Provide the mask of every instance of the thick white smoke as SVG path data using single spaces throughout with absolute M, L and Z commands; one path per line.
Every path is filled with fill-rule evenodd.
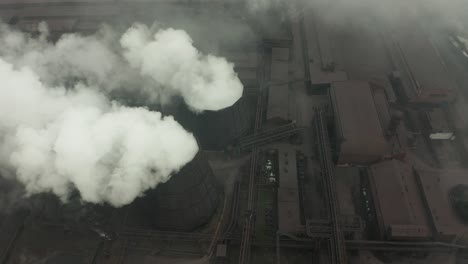
M 75 188 L 79 191 L 83 200 L 96 203 L 107 202 L 115 206 L 119 206 L 130 203 L 144 191 L 166 181 L 170 176 L 193 158 L 198 150 L 196 140 L 171 117 L 163 117 L 157 112 L 151 112 L 143 108 L 129 108 L 111 103 L 94 89 L 81 86 L 72 91 L 68 91 L 61 87 L 45 87 L 36 74 L 27 68 L 16 70 L 9 64 L 0 58 L 0 148 L 2 169 L 8 171 L 24 184 L 28 193 L 51 192 L 66 200 L 71 191 Z
M 185 31 L 172 29 L 159 30 L 153 35 L 145 25 L 136 24 L 124 34 L 120 41 L 125 50 L 125 57 L 133 67 L 139 70 L 142 75 L 151 77 L 162 89 L 163 93 L 172 93 L 183 97 L 188 106 L 197 111 L 210 110 L 219 110 L 232 105 L 242 96 L 243 87 L 233 68 L 233 64 L 229 63 L 223 58 L 201 54 L 192 44 L 192 40 Z
M 171 29 L 160 29 L 154 34 L 144 25 L 135 25 L 121 37 L 107 27 L 91 37 L 68 33 L 54 43 L 47 42 L 48 31 L 46 24 L 40 24 L 38 38 L 13 30 L 5 25 L 0 25 L 0 136 L 0 173 L 6 178 L 14 178 L 23 183 L 28 194 L 52 192 L 65 201 L 76 189 L 84 201 L 122 206 L 131 202 L 145 191 L 167 180 L 196 155 L 198 148 L 195 138 L 171 117 L 163 117 L 161 113 L 149 111 L 145 108 L 130 108 L 108 99 L 109 93 L 122 90 L 131 95 L 136 94 L 154 103 L 167 103 L 174 97 L 182 97 L 193 111 L 217 110 L 230 106 L 240 98 L 243 88 L 233 69 L 233 65 L 222 58 L 202 54 L 193 46 L 190 38 L 184 31 Z
M 22 33 L 13 31 L 4 25 L 0 26 L 0 44 L 3 48 L 0 53 L 3 58 L 17 66 L 29 66 L 40 75 L 41 80 L 50 85 L 55 85 L 76 80 L 84 81 L 89 85 L 93 85 L 110 92 L 131 94 L 152 104 L 165 104 L 170 103 L 173 97 L 182 97 L 186 103 L 193 111 L 200 112 L 206 110 L 219 110 L 232 105 L 242 96 L 243 87 L 234 70 L 234 65 L 223 58 L 202 54 L 193 46 L 191 38 L 183 30 L 165 29 L 158 29 L 155 33 L 147 27 L 141 24 L 136 24 L 132 27 L 121 37 L 109 27 L 105 27 L 95 35 L 83 36 L 76 34 L 67 34 L 63 36 L 54 44 L 47 41 L 47 26 L 42 24 L 38 27 L 42 37 L 32 38 Z

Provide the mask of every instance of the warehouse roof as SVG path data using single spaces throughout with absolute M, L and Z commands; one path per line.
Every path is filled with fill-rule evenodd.
M 331 98 L 335 114 L 337 139 L 340 145 L 340 163 L 354 163 L 375 161 L 375 157 L 382 157 L 387 153 L 388 147 L 376 107 L 369 83 L 365 81 L 354 81 L 333 82 L 331 88 Z
M 342 59 L 338 55 L 339 53 L 335 44 L 340 42 L 334 38 L 333 29 L 328 25 L 319 19 L 316 19 L 316 16 L 304 16 L 304 31 L 307 42 L 307 48 L 309 60 L 309 74 L 311 79 L 310 81 L 312 85 L 327 84 L 337 81 L 343 81 L 347 79 L 347 75 L 342 66 Z
M 407 21 L 406 25 L 409 25 L 403 28 L 399 27 L 398 30 L 395 30 L 399 47 L 404 58 L 410 74 L 412 75 L 417 86 L 416 89 L 420 91 L 428 89 L 442 89 L 453 90 L 453 83 L 450 78 L 447 70 L 442 63 L 435 48 L 426 34 L 418 24 L 413 21 Z
M 376 214 L 382 235 L 389 231 L 391 238 L 429 238 L 431 235 L 424 208 L 423 202 L 419 194 L 416 179 L 411 166 L 400 161 L 396 160 L 389 160 L 370 166 L 368 171 L 369 175 L 370 186 L 373 196 L 374 203 L 376 208 Z
M 431 217 L 431 223 L 438 236 L 447 237 L 455 237 L 459 231 L 458 223 L 452 210 L 448 199 L 448 195 L 444 194 L 440 185 L 440 175 L 437 171 L 421 170 L 417 172 L 417 179 L 423 195 L 426 207 Z
M 269 87 L 268 102 L 267 116 L 267 120 L 278 119 L 285 120 L 289 120 L 289 114 L 288 116 L 289 108 L 289 89 L 287 85 L 274 85 Z
M 267 120 L 276 119 L 285 120 L 289 120 L 289 83 L 288 85 L 289 77 L 289 48 L 275 48 L 272 52 L 272 57 L 270 79 L 268 98 Z

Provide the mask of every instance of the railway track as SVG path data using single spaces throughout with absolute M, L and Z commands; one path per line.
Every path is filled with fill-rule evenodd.
M 253 146 L 252 150 L 249 174 L 248 189 L 247 212 L 242 231 L 240 246 L 239 259 L 238 264 L 245 264 L 249 263 L 250 257 L 250 249 L 254 230 L 255 218 L 255 207 L 257 190 L 255 180 L 256 176 L 257 162 L 259 153 L 258 146 Z M 263 66 L 258 79 L 262 81 L 259 85 L 259 94 L 257 100 L 255 121 L 254 128 L 254 135 L 260 132 L 262 126 L 264 113 L 264 107 L 267 89 L 266 90 L 267 77 L 269 74 L 269 69 L 271 62 L 271 58 L 262 50 L 262 64 Z
M 437 252 L 450 252 L 459 250 L 468 251 L 468 246 L 456 244 L 439 242 L 412 242 L 390 241 L 368 240 L 344 240 L 344 245 L 346 249 L 359 250 L 381 251 L 398 252 L 418 251 Z M 137 232 L 131 232 L 123 234 L 119 234 L 119 236 L 128 240 L 136 239 L 137 240 L 158 240 L 177 241 L 184 242 L 188 241 L 193 242 L 209 242 L 212 237 L 209 235 L 195 234 L 190 232 L 159 232 L 142 230 Z M 315 248 L 316 239 L 306 238 L 294 238 L 283 237 L 280 239 L 282 247 L 295 248 Z M 270 241 L 266 242 L 258 241 L 254 241 L 250 244 L 261 247 L 275 247 L 276 245 Z M 220 236 L 220 239 L 233 242 L 234 243 L 241 243 L 241 238 L 230 235 L 223 236 Z M 145 248 L 143 247 L 126 245 L 131 248 Z M 331 234 L 330 236 L 324 236 L 324 239 L 331 238 Z
M 331 223 L 332 239 L 330 239 L 332 260 L 335 264 L 343 264 L 347 263 L 347 258 L 346 251 L 340 217 L 336 191 L 336 181 L 334 173 L 334 169 L 331 156 L 326 120 L 321 109 L 315 109 L 315 115 L 316 119 L 315 121 L 320 157 L 322 171 L 322 175 L 326 184 L 326 187 L 329 204 L 329 215 Z
M 249 185 L 247 207 L 247 215 L 245 219 L 241 238 L 240 247 L 239 264 L 249 263 L 251 241 L 253 234 L 253 228 L 255 221 L 255 211 L 254 207 L 255 203 L 255 196 L 256 192 L 255 183 L 256 165 L 258 157 L 258 150 L 259 149 L 255 148 L 252 153 L 250 169 L 249 178 Z

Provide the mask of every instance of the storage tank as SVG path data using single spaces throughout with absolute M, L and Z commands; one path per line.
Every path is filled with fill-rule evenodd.
M 215 179 L 211 168 L 207 160 L 200 151 L 193 160 L 185 166 L 166 183 L 158 185 L 155 189 L 151 191 L 143 198 L 145 205 L 145 210 L 150 213 L 151 220 L 155 227 L 161 230 L 187 231 L 192 230 L 208 222 L 217 208 L 220 194 L 220 188 Z

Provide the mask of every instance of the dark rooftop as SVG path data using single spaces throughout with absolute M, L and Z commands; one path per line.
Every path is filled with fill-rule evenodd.
M 411 166 L 400 161 L 396 160 L 389 160 L 370 166 L 368 171 L 369 175 L 370 187 L 373 195 L 373 199 L 376 209 L 377 219 L 381 235 L 385 236 L 390 228 L 391 232 L 388 236 L 389 239 L 398 239 L 402 238 L 411 239 L 416 239 L 431 238 L 431 232 L 428 224 L 422 200 L 419 194 L 417 183 Z
M 365 81 L 345 81 L 343 82 L 336 82 L 332 84 L 330 92 L 334 110 L 336 126 L 336 134 L 339 151 L 339 163 L 367 163 L 375 161 L 386 155 L 388 151 L 388 147 L 379 118 L 369 83 Z

